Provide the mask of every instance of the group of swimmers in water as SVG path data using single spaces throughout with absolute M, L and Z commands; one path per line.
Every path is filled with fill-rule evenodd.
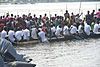
M 87 14 L 86 14 L 84 19 L 80 19 L 80 17 L 82 14 L 83 13 L 75 15 L 74 14 L 74 13 L 69 14 L 68 10 L 66 10 L 65 14 L 64 12 L 64 16 L 58 16 L 56 13 L 55 16 L 52 16 L 48 17 L 46 13 L 43 17 L 41 14 L 38 18 L 34 13 L 33 17 L 30 12 L 28 15 L 23 14 L 22 16 L 16 15 L 14 16 L 12 13 L 10 16 L 8 12 L 6 16 L 0 16 L 0 32 L 1 38 L 5 39 L 5 38 L 9 39 L 12 43 L 17 42 L 23 41 L 27 41 L 31 40 L 38 39 L 42 42 L 44 42 L 48 40 L 47 38 L 57 37 L 56 38 L 63 36 L 67 37 L 68 36 L 74 36 L 72 35 L 76 36 L 78 35 L 80 36 L 84 34 L 86 36 L 90 36 L 92 31 L 92 35 L 93 34 L 99 35 L 100 33 L 100 10 L 99 8 L 97 12 L 96 13 L 94 9 L 91 14 L 90 11 L 87 11 Z

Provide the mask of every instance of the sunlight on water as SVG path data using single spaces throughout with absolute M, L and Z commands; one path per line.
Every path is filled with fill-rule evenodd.
M 99 43 L 100 39 L 95 39 L 97 40 L 91 39 L 88 40 L 84 40 L 74 41 L 67 41 L 57 42 L 49 44 L 39 44 L 27 46 L 19 47 L 15 48 L 18 50 L 18 53 L 22 53 L 27 55 L 28 56 L 33 59 L 33 62 L 31 62 L 37 64 L 37 67 L 100 67 L 100 41 Z

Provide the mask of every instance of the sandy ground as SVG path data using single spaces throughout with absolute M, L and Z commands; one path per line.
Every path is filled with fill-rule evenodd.
M 28 46 L 18 47 L 16 48 L 18 52 L 18 53 L 25 54 L 34 60 L 31 62 L 34 63 L 38 66 L 35 67 L 100 67 L 100 39 L 89 39 L 91 40 L 86 40 L 74 41 L 58 42 L 50 44 L 39 44 Z

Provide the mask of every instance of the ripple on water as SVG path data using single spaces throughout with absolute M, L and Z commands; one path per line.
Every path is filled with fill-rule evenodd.
M 28 45 L 21 47 L 16 47 L 17 51 L 22 54 L 26 54 L 28 56 L 33 59 L 33 63 L 36 63 L 37 65 L 37 67 L 100 67 L 100 39 L 86 39 L 88 40 L 83 40 L 69 41 L 65 41 L 57 42 L 49 44 L 37 44 L 34 46 L 35 45 L 26 46 Z

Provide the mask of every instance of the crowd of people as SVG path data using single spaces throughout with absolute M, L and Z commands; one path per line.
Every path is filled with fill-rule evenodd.
M 48 41 L 47 40 L 47 38 L 58 37 L 64 36 L 66 37 L 72 35 L 80 35 L 80 36 L 84 34 L 86 36 L 90 36 L 92 31 L 92 34 L 98 34 L 96 35 L 100 34 L 100 10 L 99 8 L 97 12 L 96 13 L 94 9 L 91 14 L 90 11 L 87 11 L 87 14 L 86 14 L 84 19 L 80 19 L 80 17 L 82 14 L 83 13 L 75 15 L 74 14 L 74 13 L 69 14 L 68 10 L 66 10 L 65 14 L 64 12 L 64 16 L 58 16 L 56 13 L 55 16 L 52 16 L 48 17 L 47 14 L 44 14 L 44 16 L 40 15 L 38 18 L 35 14 L 33 16 L 30 12 L 28 15 L 23 14 L 22 16 L 16 15 L 14 16 L 12 13 L 11 16 L 8 12 L 6 16 L 0 16 L 0 32 L 1 38 L 8 38 L 13 44 L 14 42 L 27 41 L 37 39 L 38 39 L 42 42 Z

